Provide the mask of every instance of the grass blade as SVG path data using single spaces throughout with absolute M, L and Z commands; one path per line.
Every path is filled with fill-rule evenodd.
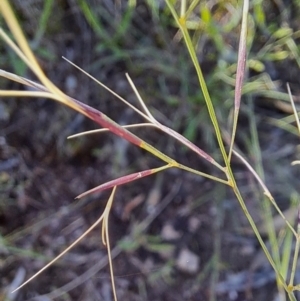
M 243 9 L 242 22 L 239 45 L 238 56 L 237 68 L 236 77 L 235 91 L 234 106 L 234 111 L 232 135 L 229 153 L 228 157 L 229 163 L 231 160 L 232 152 L 237 128 L 237 124 L 240 106 L 242 90 L 243 81 L 245 73 L 246 58 L 247 44 L 247 18 L 249 7 L 249 0 L 244 0 Z

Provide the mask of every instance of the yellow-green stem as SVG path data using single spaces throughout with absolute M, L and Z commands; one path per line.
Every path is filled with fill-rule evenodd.
M 224 184 L 226 185 L 230 185 L 229 181 L 224 180 L 214 176 L 207 174 L 191 168 L 181 164 L 179 164 L 176 167 L 187 171 L 193 173 L 210 179 Z
M 220 129 L 215 112 L 205 81 L 203 76 L 202 71 L 197 58 L 194 47 L 187 29 L 185 16 L 179 18 L 175 10 L 173 5 L 171 4 L 170 0 L 165 0 L 182 33 L 189 53 L 193 62 L 204 97 L 208 110 L 216 135 L 220 150 L 222 154 L 225 164 L 229 170 L 230 161 L 229 163 L 228 158 L 223 141 Z
M 289 291 L 284 279 L 278 269 L 271 255 L 262 238 L 257 228 L 255 223 L 250 214 L 246 206 L 238 188 L 235 182 L 235 180 L 231 170 L 229 170 L 233 184 L 233 190 L 242 208 L 243 212 L 247 218 L 265 254 L 270 263 L 274 270 L 278 279 L 281 281 L 282 285 L 287 292 Z M 297 299 L 293 299 L 291 300 L 295 300 Z

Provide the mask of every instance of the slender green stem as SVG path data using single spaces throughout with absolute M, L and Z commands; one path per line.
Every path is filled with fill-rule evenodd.
M 261 208 L 263 213 L 263 220 L 265 224 L 267 232 L 271 247 L 272 255 L 276 264 L 277 268 L 281 270 L 280 267 L 281 266 L 280 259 L 279 245 L 274 225 L 270 200 L 274 199 L 272 198 L 263 197 L 261 204 Z M 251 138 L 255 160 L 255 168 L 262 182 L 264 181 L 264 173 L 262 161 L 261 150 L 260 148 L 256 121 L 254 112 L 252 99 L 249 99 L 248 115 L 250 122 L 250 128 Z M 277 285 L 279 290 L 282 289 L 281 283 L 277 279 Z
M 297 301 L 295 296 L 293 292 L 288 292 L 289 299 L 292 301 Z
M 186 26 L 186 21 L 184 17 L 179 18 L 175 10 L 173 5 L 171 4 L 170 0 L 165 0 L 182 33 L 186 44 L 186 46 L 190 55 L 196 71 L 198 78 L 205 100 L 208 110 L 216 135 L 220 150 L 227 168 L 229 168 L 229 164 L 228 158 L 222 138 L 221 131 L 219 126 L 214 108 L 209 94 L 203 74 L 196 55 L 195 50 Z
M 230 175 L 231 173 L 231 178 L 233 182 L 233 190 L 239 202 L 241 207 L 251 226 L 265 254 L 271 265 L 276 273 L 277 278 L 279 279 L 282 284 L 282 285 L 287 292 L 289 291 L 286 282 L 285 284 L 285 280 L 279 271 L 272 257 L 257 228 L 255 223 L 248 210 L 246 206 L 238 188 L 236 185 L 235 180 L 234 178 L 231 170 L 229 170 Z
M 290 289 L 293 288 L 293 284 L 296 271 L 297 267 L 297 263 L 299 254 L 300 242 L 300 229 L 299 218 L 299 214 L 298 212 L 298 217 L 297 234 L 296 243 L 293 260 L 292 268 L 289 285 L 288 286 Z
M 178 166 L 174 166 L 176 167 L 198 175 L 205 177 L 218 182 L 222 183 L 226 185 L 230 185 L 231 184 L 227 181 L 211 175 L 207 174 L 191 168 L 186 166 L 179 163 L 178 162 Z

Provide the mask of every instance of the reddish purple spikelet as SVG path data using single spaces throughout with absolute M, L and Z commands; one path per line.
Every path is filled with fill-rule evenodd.
M 85 104 L 80 102 L 73 98 L 71 99 L 78 105 L 79 105 L 84 112 L 86 116 L 100 125 L 104 128 L 106 128 L 118 136 L 123 138 L 130 142 L 130 143 L 134 144 L 138 146 L 141 146 L 142 142 L 142 140 L 138 137 L 127 130 L 123 128 L 107 116 L 101 112 Z
M 141 178 L 152 174 L 156 170 L 150 169 L 149 170 L 145 170 L 140 172 L 134 173 L 127 175 L 118 178 L 107 182 L 103 184 L 85 192 L 76 197 L 76 199 L 82 198 L 83 197 L 89 194 L 103 191 L 104 190 L 111 188 L 115 186 L 119 186 L 136 180 Z

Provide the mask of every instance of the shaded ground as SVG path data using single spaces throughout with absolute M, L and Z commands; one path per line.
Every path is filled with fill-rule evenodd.
M 110 219 L 110 231 L 117 291 L 120 300 L 275 300 L 276 293 L 275 277 L 254 236 L 250 234 L 248 224 L 237 202 L 226 187 L 174 169 L 161 174 L 118 188 Z M 159 162 L 139 149 L 105 133 L 66 141 L 70 134 L 96 128 L 93 123 L 63 107 L 48 100 L 28 100 L 0 99 L 0 192 L 0 219 L 1 239 L 0 243 L 1 301 L 8 289 L 27 279 L 79 237 L 102 213 L 109 195 L 105 192 L 76 202 L 74 197 L 88 189 L 124 174 L 157 166 Z M 92 31 L 79 5 L 69 1 L 61 1 L 49 21 L 46 33 L 40 40 L 36 32 L 39 10 L 39 4 L 23 6 L 16 1 L 18 14 L 44 69 L 50 78 L 68 94 L 101 110 L 119 123 L 133 123 L 142 121 L 137 116 L 59 57 L 64 56 L 81 66 L 131 102 L 136 103 L 135 97 L 123 74 L 129 73 L 152 112 L 158 119 L 192 139 L 216 158 L 220 157 L 207 119 L 202 98 L 199 94 L 193 69 L 185 50 L 175 38 L 176 32 L 167 14 L 160 10 L 158 19 L 143 2 L 132 13 L 132 23 L 121 18 L 123 12 L 106 0 L 102 10 L 97 11 L 107 37 L 96 27 Z M 9 300 L 113 300 L 105 247 L 101 244 L 101 231 L 97 228 L 58 262 L 40 275 Z M 291 198 L 298 199 L 299 173 L 296 168 L 290 169 L 290 162 L 298 158 L 296 136 L 270 124 L 268 117 L 281 118 L 288 114 L 265 98 L 251 97 L 257 101 L 253 106 L 262 149 L 262 159 L 267 184 L 281 207 L 288 209 Z M 210 166 L 164 135 L 149 129 L 133 130 L 179 161 L 200 170 L 215 173 Z M 252 175 L 235 159 L 237 177 L 249 208 L 259 224 L 261 197 Z M 259 163 L 249 128 L 254 117 L 248 96 L 241 117 L 237 143 L 253 165 Z M 278 91 L 284 91 L 286 81 L 291 82 L 294 95 L 298 93 L 299 70 L 292 60 L 267 65 L 278 82 Z M 218 52 L 210 38 L 204 38 L 199 57 L 208 78 L 215 84 L 210 72 L 219 61 Z M 224 127 L 227 120 L 229 105 L 226 97 L 219 99 L 223 93 L 230 93 L 232 89 L 219 80 L 220 91 L 212 92 Z M 9 59 L 1 61 L 1 68 L 19 73 L 23 69 L 16 59 L 6 54 Z M 270 18 L 279 23 L 282 17 L 272 13 Z M 19 90 L 20 86 L 4 83 L 1 78 L 1 84 Z M 233 40 L 233 49 L 237 42 L 234 32 L 227 38 Z M 114 34 L 119 28 L 126 28 L 118 36 Z M 292 17 L 290 26 L 298 26 Z M 7 49 L 2 44 L 1 51 L 7 53 Z M 26 70 L 25 76 L 34 79 Z

